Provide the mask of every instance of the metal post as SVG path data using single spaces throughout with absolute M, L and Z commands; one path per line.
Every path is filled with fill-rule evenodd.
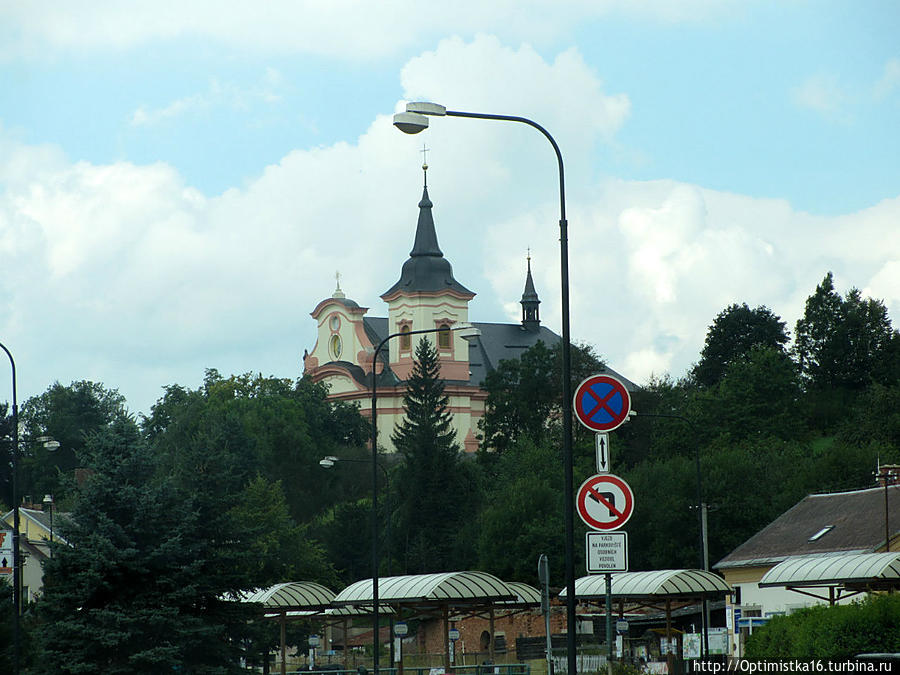
M 575 675 L 577 671 L 575 630 L 576 610 L 574 558 L 574 499 L 572 405 L 570 313 L 568 258 L 568 242 L 565 195 L 564 164 L 559 146 L 547 130 L 527 117 L 465 112 L 446 110 L 443 114 L 449 116 L 524 123 L 538 130 L 551 143 L 557 159 L 559 180 L 560 216 L 559 225 L 560 239 L 562 339 L 562 379 L 563 453 L 565 477 L 564 493 L 565 539 L 565 566 L 567 597 L 567 651 L 569 675 Z
M 379 669 L 379 650 L 380 646 L 379 625 L 379 566 L 377 513 L 378 475 L 377 402 L 377 392 L 376 369 L 378 354 L 391 339 L 404 335 L 409 336 L 418 334 L 437 333 L 445 328 L 428 328 L 388 334 L 378 345 L 372 354 L 371 379 L 372 394 L 371 413 L 372 479 L 372 567 L 373 627 L 373 667 L 374 675 L 378 675 Z M 469 328 L 467 326 L 461 326 L 457 329 Z
M 13 529 L 12 539 L 13 555 L 13 590 L 14 612 L 14 674 L 18 675 L 20 671 L 21 645 L 21 620 L 22 600 L 21 596 L 22 584 L 21 556 L 19 539 L 20 533 L 20 519 L 18 490 L 19 440 L 16 367 L 12 354 L 1 342 L 0 346 L 9 358 L 12 376 L 12 451 L 11 455 L 12 463 L 12 475 Z
M 612 624 L 613 626 L 612 612 L 611 573 L 605 573 L 606 598 L 605 596 L 606 604 L 605 610 L 606 612 L 606 634 L 608 658 L 607 661 L 607 668 L 608 672 L 612 672 L 612 665 L 614 654 L 612 641 L 613 637 Z

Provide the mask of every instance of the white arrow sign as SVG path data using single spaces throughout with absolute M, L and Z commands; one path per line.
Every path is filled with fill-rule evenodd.
M 598 473 L 608 473 L 611 471 L 610 466 L 609 437 L 609 433 L 596 433 L 595 437 L 597 464 Z

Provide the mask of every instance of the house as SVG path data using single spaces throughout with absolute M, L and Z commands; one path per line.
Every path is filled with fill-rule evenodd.
M 395 424 L 402 420 L 406 380 L 413 368 L 416 346 L 421 339 L 427 338 L 436 345 L 457 440 L 469 454 L 478 448 L 478 422 L 484 414 L 487 393 L 483 387 L 485 378 L 502 360 L 516 358 L 542 340 L 549 348 L 559 342 L 560 336 L 540 323 L 540 301 L 534 285 L 529 254 L 521 300 L 522 314 L 520 323 L 473 323 L 481 334 L 467 341 L 453 329 L 469 322 L 469 304 L 476 294 L 455 279 L 451 264 L 439 247 L 427 182 L 421 199 L 412 250 L 400 271 L 399 279 L 380 296 L 387 306 L 387 318 L 367 316 L 369 309 L 348 298 L 338 284 L 332 296 L 321 301 L 310 314 L 318 323 L 317 342 L 311 351 L 304 353 L 304 372 L 316 381 L 328 383 L 331 399 L 360 402 L 364 415 L 370 410 L 374 367 L 377 391 L 378 441 L 380 447 L 393 451 L 391 437 Z M 394 333 L 400 335 L 389 341 L 373 361 L 374 352 L 381 342 Z M 423 335 L 414 332 L 424 330 L 436 332 Z M 635 386 L 617 374 L 631 389 Z
M 67 513 L 54 512 L 50 503 L 45 510 L 35 505 L 27 504 L 19 509 L 20 531 L 19 541 L 22 566 L 22 602 L 26 603 L 34 601 L 40 593 L 43 586 L 43 561 L 51 556 L 49 541 L 66 542 L 54 529 L 54 518 L 58 527 L 60 519 L 68 517 Z M 0 546 L 2 550 L 11 552 L 14 512 L 11 510 L 3 515 L 0 533 L 4 543 L 10 541 L 10 546 Z M 0 574 L 8 583 L 12 584 L 12 562 L 11 557 L 4 566 L 0 558 Z
M 773 615 L 787 614 L 799 608 L 829 602 L 829 596 L 801 588 L 792 590 L 789 585 L 774 586 L 766 583 L 762 577 L 776 566 L 787 561 L 793 564 L 844 555 L 897 551 L 900 545 L 900 485 L 887 478 L 898 474 L 882 472 L 883 478 L 880 486 L 860 490 L 809 495 L 722 559 L 713 566 L 735 590 L 726 609 L 726 617 L 735 656 L 741 656 L 743 640 L 755 627 L 764 623 Z M 831 589 L 831 600 L 835 602 L 850 602 L 852 597 L 835 598 L 834 592 L 839 580 L 823 581 L 823 587 Z

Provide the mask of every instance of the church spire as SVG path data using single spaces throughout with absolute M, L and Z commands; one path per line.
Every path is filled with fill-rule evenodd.
M 540 326 L 539 309 L 540 300 L 534 286 L 530 264 L 531 258 L 529 249 L 527 260 L 527 272 L 524 291 L 520 303 L 522 306 L 522 324 L 525 329 L 532 331 L 538 330 Z
M 433 204 L 428 196 L 427 181 L 423 188 L 422 198 L 418 204 L 419 211 L 413 247 L 409 258 L 402 267 L 400 280 L 381 296 L 384 299 L 399 291 L 405 293 L 449 291 L 471 298 L 475 295 L 454 279 L 450 262 L 446 260 L 439 246 L 432 212 Z M 428 165 L 423 163 L 423 171 L 426 178 Z

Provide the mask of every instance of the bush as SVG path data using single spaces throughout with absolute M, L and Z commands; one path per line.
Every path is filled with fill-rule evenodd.
M 900 652 L 900 595 L 874 595 L 862 601 L 846 605 L 827 606 L 820 605 L 800 610 L 788 616 L 773 617 L 767 625 L 754 631 L 746 643 L 746 656 L 750 658 L 815 658 L 846 659 L 865 652 Z

